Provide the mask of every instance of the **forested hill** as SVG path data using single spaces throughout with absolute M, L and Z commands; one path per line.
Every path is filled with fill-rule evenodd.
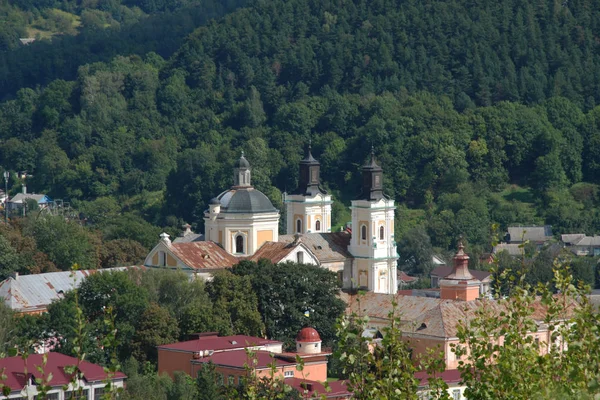
M 234 72 L 238 86 L 254 85 L 267 88 L 271 81 L 292 86 L 301 82 L 308 87 L 310 93 L 318 93 L 325 84 L 338 92 L 379 93 L 385 90 L 395 91 L 405 87 L 408 91 L 425 90 L 450 97 L 459 109 L 475 105 L 489 105 L 502 100 L 537 103 L 551 96 L 565 96 L 581 107 L 592 108 L 600 99 L 600 60 L 599 47 L 600 0 L 543 1 L 523 0 L 435 0 L 431 1 L 405 0 L 287 0 L 283 1 L 257 1 L 253 8 L 232 14 L 218 25 L 196 31 L 196 36 L 183 47 L 174 65 L 197 75 L 191 67 L 209 57 L 223 70 Z M 265 70 L 271 71 L 273 76 L 257 73 Z
M 218 18 L 244 4 L 247 0 L 202 0 L 168 1 L 123 0 L 90 2 L 73 2 L 65 0 L 33 0 L 18 2 L 21 8 L 0 2 L 0 99 L 11 98 L 19 88 L 44 86 L 56 79 L 75 79 L 78 66 L 99 61 L 109 61 L 116 56 L 154 52 L 167 58 L 180 47 L 189 33 L 212 18 Z M 20 45 L 19 38 L 38 37 L 35 42 L 26 46 Z
M 31 172 L 28 189 L 71 200 L 108 239 L 126 237 L 146 244 L 153 242 L 121 224 L 117 230 L 110 221 L 147 221 L 174 234 L 184 220 L 202 231 L 202 214 L 209 199 L 231 185 L 231 166 L 243 148 L 253 166 L 253 183 L 281 208 L 281 192 L 295 189 L 303 146 L 313 137 L 313 154 L 322 162 L 322 177 L 335 197 L 334 216 L 337 226 L 350 219 L 344 204 L 359 192 L 359 170 L 372 144 L 385 170 L 386 189 L 399 203 L 396 240 L 416 238 L 446 250 L 463 234 L 473 249 L 489 250 L 491 225 L 553 223 L 555 232 L 600 232 L 600 124 L 598 51 L 594 33 L 600 20 L 600 2 L 517 1 L 358 1 L 261 0 L 197 30 L 170 60 L 151 53 L 81 66 L 74 81 L 55 80 L 42 89 L 21 89 L 14 99 L 0 104 L 0 169 Z M 18 180 L 10 181 L 13 194 L 21 189 Z

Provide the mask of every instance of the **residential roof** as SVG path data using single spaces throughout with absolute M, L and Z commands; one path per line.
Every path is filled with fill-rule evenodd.
M 4 299 L 5 305 L 17 312 L 33 312 L 44 311 L 51 302 L 62 298 L 65 293 L 81 285 L 82 281 L 90 275 L 99 271 L 102 272 L 121 271 L 130 267 L 119 267 L 110 269 L 92 270 L 66 271 L 27 275 L 18 275 L 8 278 L 0 283 L 0 297 Z
M 214 242 L 210 241 L 199 241 L 196 242 L 172 243 L 169 248 L 173 254 L 181 260 L 186 265 L 193 269 L 219 269 L 233 266 L 239 262 L 239 259 L 226 252 L 221 246 Z
M 546 225 L 544 226 L 528 226 L 508 227 L 508 234 L 510 237 L 510 242 L 515 243 L 520 243 L 528 240 L 536 242 L 542 241 L 546 241 L 552 238 L 552 229 L 551 225 Z
M 26 386 L 30 378 L 39 378 L 46 379 L 51 376 L 49 385 L 54 387 L 68 385 L 71 380 L 71 375 L 65 372 L 65 367 L 68 366 L 78 365 L 85 379 L 89 382 L 96 382 L 106 380 L 107 374 L 102 366 L 85 361 L 80 361 L 76 358 L 67 356 L 59 353 L 51 352 L 46 354 L 47 358 L 46 364 L 43 368 L 44 376 L 35 367 L 43 365 L 43 355 L 39 354 L 31 354 L 25 360 L 20 356 L 11 357 L 0 359 L 0 369 L 7 378 L 1 382 L 10 387 L 11 391 L 20 391 Z M 123 379 L 127 376 L 120 372 L 116 372 L 111 378 L 113 380 Z M 26 377 L 24 370 L 29 371 Z
M 253 261 L 257 261 L 264 258 L 270 260 L 274 264 L 278 263 L 283 259 L 295 248 L 300 244 L 289 243 L 287 242 L 265 242 L 252 256 L 247 259 Z
M 589 236 L 583 235 L 578 239 L 580 240 L 573 241 L 569 244 L 576 246 L 600 246 L 600 236 Z
M 163 349 L 188 352 L 195 352 L 211 350 L 216 351 L 232 350 L 274 344 L 282 344 L 282 342 L 244 335 L 222 336 L 213 335 L 211 336 L 202 336 L 198 339 L 158 346 L 159 349 Z
M 452 271 L 452 267 L 443 265 L 435 268 L 431 271 L 430 276 L 436 276 L 440 278 L 444 278 L 449 275 Z M 483 281 L 491 276 L 491 273 L 488 271 L 484 271 L 469 269 L 469 271 L 477 280 Z
M 448 384 L 453 384 L 461 382 L 461 375 L 459 370 L 455 369 L 448 369 L 436 375 L 443 380 Z M 420 383 L 419 386 L 422 387 L 428 386 L 429 384 L 428 380 L 429 376 L 426 371 L 419 371 L 414 374 L 415 378 L 419 379 Z
M 503 251 L 507 251 L 509 255 L 514 256 L 519 256 L 523 255 L 523 249 L 519 243 L 500 243 L 495 246 L 493 250 L 493 254 L 495 254 L 499 253 Z
M 327 233 L 309 233 L 305 234 L 300 237 L 301 242 L 313 253 L 320 263 L 335 262 L 342 262 L 354 258 L 347 249 L 350 243 L 351 235 L 349 232 L 331 232 Z M 278 241 L 283 242 L 291 243 L 295 241 L 295 235 L 280 235 Z
M 248 366 L 259 369 L 269 368 L 273 364 L 279 367 L 282 366 L 295 366 L 297 362 L 294 362 L 279 358 L 272 352 L 260 350 L 248 353 L 243 349 L 239 350 L 216 352 L 210 356 L 201 358 L 196 360 L 192 360 L 192 363 L 207 363 L 211 362 L 216 365 L 238 368 L 244 368 Z
M 414 281 L 418 280 L 418 278 L 407 275 L 404 271 L 398 271 L 398 280 L 407 283 L 414 282 Z
M 41 204 L 47 203 L 48 202 L 52 200 L 47 196 L 48 195 L 42 194 L 18 193 L 9 200 L 10 203 L 20 204 L 21 203 L 26 199 L 32 199 L 36 201 Z
M 566 244 L 569 245 L 574 245 L 587 235 L 584 234 L 565 234 L 561 235 L 561 241 Z
M 308 398 L 322 398 L 321 396 L 325 395 L 325 399 L 346 398 L 351 394 L 347 388 L 346 381 L 334 381 L 328 383 L 329 389 L 325 388 L 323 384 L 317 381 L 308 380 L 294 377 L 295 378 L 285 378 L 284 383 L 300 392 L 300 394 L 306 396 L 306 395 L 311 396 Z

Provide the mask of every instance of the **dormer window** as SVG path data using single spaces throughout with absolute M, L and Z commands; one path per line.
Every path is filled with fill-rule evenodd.
M 304 263 L 304 253 L 303 251 L 299 251 L 297 254 L 297 263 L 301 264 Z
M 158 254 L 158 266 L 164 267 L 165 265 L 166 267 L 166 253 L 163 251 L 159 251 Z

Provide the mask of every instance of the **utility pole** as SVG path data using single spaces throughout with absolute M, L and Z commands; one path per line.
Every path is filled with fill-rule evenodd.
M 4 176 L 5 184 L 5 195 L 6 197 L 4 203 L 5 223 L 6 224 L 8 224 L 8 210 L 7 206 L 8 198 L 8 194 L 7 185 L 10 174 L 8 171 L 4 171 L 3 176 Z

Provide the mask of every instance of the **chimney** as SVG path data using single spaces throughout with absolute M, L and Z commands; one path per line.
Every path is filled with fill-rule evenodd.
M 191 225 L 186 223 L 182 227 L 184 230 L 182 234 L 184 237 L 188 235 L 193 233 L 191 229 Z
M 161 241 L 165 243 L 167 246 L 171 246 L 171 240 L 169 239 L 170 235 L 164 232 L 160 234 Z
M 22 186 L 22 192 L 23 194 L 27 194 L 27 187 L 24 183 Z

